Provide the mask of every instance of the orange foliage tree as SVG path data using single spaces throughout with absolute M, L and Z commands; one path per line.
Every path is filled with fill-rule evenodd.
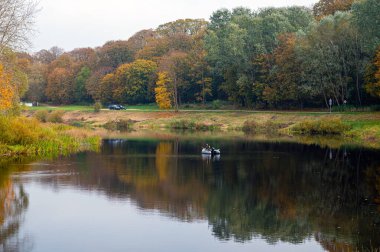
M 72 79 L 72 74 L 68 70 L 64 68 L 58 67 L 51 72 L 48 77 L 48 82 L 46 90 L 46 94 L 53 103 L 62 104 L 67 104 L 71 102 L 74 96 L 73 90 L 74 90 Z
M 320 1 L 316 3 L 313 7 L 313 12 L 315 17 L 319 20 L 323 18 L 324 16 L 333 15 L 335 12 L 340 11 L 346 11 L 350 10 L 352 3 L 353 5 L 354 0 L 320 0 Z
M 160 109 L 167 109 L 171 108 L 171 96 L 169 91 L 167 87 L 167 84 L 171 82 L 167 72 L 159 72 L 158 74 L 158 78 L 156 83 L 155 94 L 156 102 Z
M 367 92 L 368 93 L 373 96 L 376 97 L 380 98 L 380 46 L 376 54 L 373 64 L 373 69 L 367 70 L 367 72 L 365 88 Z
M 13 85 L 12 84 L 12 75 L 6 72 L 2 64 L 0 64 L 0 110 L 5 110 L 11 108 L 12 106 L 13 99 L 15 94 Z

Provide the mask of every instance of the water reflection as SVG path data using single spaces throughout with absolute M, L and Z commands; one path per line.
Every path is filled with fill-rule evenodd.
M 0 170 L 0 240 L 0 251 L 19 251 L 23 250 L 25 251 L 29 250 L 32 246 L 32 244 L 28 237 L 23 237 L 19 234 L 19 230 L 22 224 L 25 210 L 27 209 L 29 202 L 28 196 L 24 189 L 22 185 L 15 185 L 10 177 L 9 171 L 1 167 Z
M 338 149 L 322 148 L 310 145 L 240 141 L 217 142 L 209 144 L 221 146 L 223 153 L 220 158 L 200 155 L 201 141 L 161 140 L 134 141 L 122 140 L 113 140 L 105 141 L 101 153 L 86 153 L 50 162 L 46 165 L 35 164 L 34 169 L 45 174 L 36 176 L 20 175 L 14 180 L 21 184 L 31 181 L 55 187 L 69 187 L 98 192 L 114 199 L 130 199 L 143 210 L 158 210 L 161 214 L 183 221 L 207 220 L 214 236 L 221 240 L 233 240 L 239 242 L 246 242 L 256 238 L 264 239 L 268 244 L 275 244 L 281 241 L 299 244 L 309 239 L 316 239 L 326 251 L 350 251 L 380 248 L 380 215 L 376 203 L 380 203 L 380 163 L 379 152 L 345 147 Z M 26 195 L 20 191 L 17 203 Z

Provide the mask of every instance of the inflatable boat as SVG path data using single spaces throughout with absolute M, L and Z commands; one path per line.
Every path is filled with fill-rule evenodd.
M 220 153 L 220 149 L 211 149 L 203 148 L 202 150 L 202 154 L 215 155 L 219 155 Z

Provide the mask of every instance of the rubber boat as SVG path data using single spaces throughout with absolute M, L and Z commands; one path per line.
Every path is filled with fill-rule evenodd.
M 202 150 L 202 154 L 215 155 L 219 155 L 220 153 L 220 149 L 211 149 L 203 148 Z

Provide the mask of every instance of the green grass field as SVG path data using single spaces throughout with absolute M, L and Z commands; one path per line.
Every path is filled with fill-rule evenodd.
M 310 116 L 324 114 L 329 115 L 328 111 L 320 110 L 312 110 L 314 111 L 306 110 L 302 111 L 286 110 L 269 110 L 261 111 L 263 110 L 240 109 L 210 109 L 199 107 L 186 107 L 179 110 L 182 111 L 207 112 L 219 113 L 232 112 L 251 113 L 262 114 L 266 114 L 270 113 L 275 115 L 278 114 L 301 115 L 306 116 Z M 77 111 L 90 112 L 94 110 L 93 106 L 87 105 L 60 105 L 58 106 L 46 105 L 45 104 L 37 107 L 24 107 L 25 110 L 33 111 L 44 110 L 52 111 L 56 110 L 69 111 Z M 165 110 L 160 110 L 156 104 L 146 104 L 142 105 L 125 105 L 127 111 L 133 111 L 135 110 L 140 111 L 153 112 L 158 111 L 165 112 Z M 348 115 L 363 114 L 365 113 L 370 114 L 373 112 L 352 112 L 349 111 L 345 112 L 334 112 L 331 114 L 340 115 Z M 102 110 L 108 110 L 108 107 L 103 107 Z M 167 111 L 173 111 L 172 109 Z
M 94 110 L 93 106 L 77 105 L 63 105 L 59 106 L 41 105 L 42 106 L 34 107 L 27 107 L 26 110 L 34 111 L 43 110 L 49 110 L 53 111 L 53 110 L 74 111 L 92 111 Z M 149 105 L 140 105 L 126 106 L 126 110 L 134 110 L 151 111 L 158 110 L 157 106 L 153 104 Z M 107 108 L 105 107 L 101 108 L 107 110 Z

